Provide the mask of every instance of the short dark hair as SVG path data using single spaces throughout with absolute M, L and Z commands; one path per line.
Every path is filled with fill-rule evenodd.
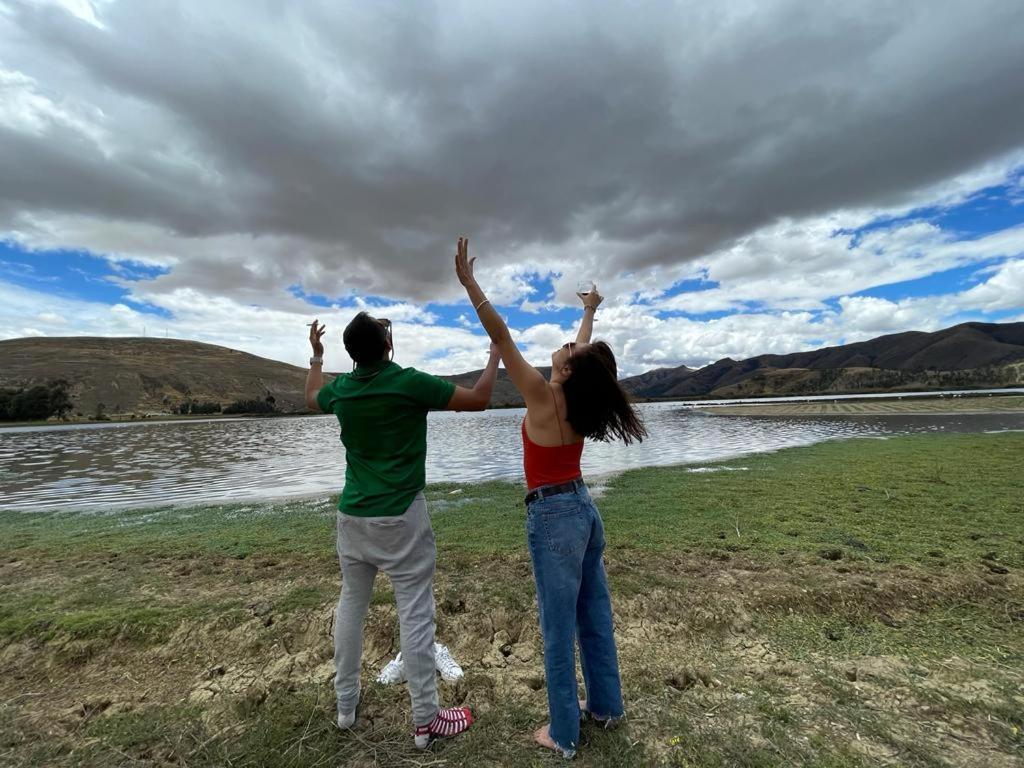
M 387 351 L 387 331 L 378 321 L 364 311 L 357 314 L 344 330 L 343 335 L 343 341 L 347 352 L 357 365 L 363 365 L 377 362 L 383 359 Z
M 567 420 L 576 432 L 588 438 L 604 441 L 620 440 L 628 445 L 635 440 L 640 442 L 647 434 L 643 422 L 627 394 L 617 380 L 617 364 L 610 346 L 601 340 L 577 350 L 569 361 L 571 373 L 563 383 L 567 406 Z

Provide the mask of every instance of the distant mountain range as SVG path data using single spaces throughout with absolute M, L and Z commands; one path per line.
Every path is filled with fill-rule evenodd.
M 883 336 L 867 341 L 784 355 L 763 355 L 738 361 L 726 358 L 699 369 L 684 367 L 656 370 L 622 380 L 623 386 L 637 397 L 650 398 L 725 397 L 882 391 L 893 389 L 992 386 L 1020 383 L 1020 367 L 1011 364 L 1024 360 L 1024 323 L 995 324 L 965 323 L 937 332 L 908 332 Z
M 910 332 L 880 337 L 869 341 L 785 355 L 764 355 L 739 361 L 727 358 L 697 370 L 685 366 L 656 370 L 621 380 L 624 387 L 638 398 L 734 397 L 789 394 L 817 394 L 939 388 L 1007 386 L 1024 384 L 1024 323 L 1000 324 L 967 323 L 933 333 Z M 24 387 L 60 379 L 67 380 L 75 414 L 84 418 L 95 414 L 99 405 L 109 415 L 171 413 L 187 402 L 229 404 L 237 400 L 272 400 L 280 412 L 303 412 L 306 369 L 226 348 L 198 342 L 167 339 L 67 337 L 63 338 L 28 338 L 0 341 L 0 388 Z M 502 369 L 491 401 L 494 406 L 519 405 L 523 402 Z M 480 371 L 442 377 L 465 386 L 473 385 Z

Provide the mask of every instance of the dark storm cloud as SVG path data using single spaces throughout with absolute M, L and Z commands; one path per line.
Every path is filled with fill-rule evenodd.
M 77 107 L 102 130 L 98 136 L 57 121 L 34 134 L 8 126 L 0 144 L 0 231 L 24 226 L 25 215 L 75 214 L 162 226 L 182 237 L 182 263 L 157 286 L 199 285 L 230 293 L 238 268 L 217 270 L 222 261 L 247 260 L 247 280 L 279 287 L 298 280 L 423 299 L 448 286 L 450 240 L 461 231 L 510 263 L 529 247 L 546 246 L 570 261 L 583 240 L 620 244 L 614 269 L 676 264 L 699 256 L 777 218 L 819 214 L 845 207 L 898 205 L 918 191 L 1024 145 L 1024 4 L 1000 2 L 676 4 L 425 4 L 279 4 L 219 2 L 205 7 L 164 2 L 120 2 L 98 6 L 99 28 L 54 7 L 17 4 L 0 22 L 1 65 L 34 78 L 38 92 L 69 109 Z M 219 236 L 251 236 L 251 249 L 188 260 L 188 242 Z

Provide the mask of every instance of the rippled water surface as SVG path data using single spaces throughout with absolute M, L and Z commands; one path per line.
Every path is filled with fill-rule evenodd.
M 67 426 L 0 430 L 0 509 L 99 509 L 121 506 L 209 503 L 334 494 L 341 489 L 345 462 L 337 422 L 332 416 L 308 417 Z M 584 474 L 590 476 L 639 466 L 702 462 L 839 438 L 935 431 L 973 432 L 1024 428 L 1024 415 L 883 416 L 804 418 L 754 418 L 714 416 L 676 403 L 640 405 L 651 437 L 640 445 L 589 443 L 584 453 Z M 519 423 L 525 411 L 515 409 L 462 414 L 442 412 L 429 414 L 427 481 L 471 482 L 488 479 L 520 479 L 522 475 Z

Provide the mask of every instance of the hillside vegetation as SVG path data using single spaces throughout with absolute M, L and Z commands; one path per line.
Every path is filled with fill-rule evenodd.
M 305 410 L 304 395 L 305 369 L 231 349 L 203 343 L 170 339 L 70 337 L 66 338 L 37 338 L 0 341 L 0 387 L 26 387 L 60 379 L 66 380 L 73 405 L 72 415 L 90 417 L 99 412 L 109 414 L 150 414 L 180 413 L 183 405 L 199 403 L 202 410 L 212 403 L 227 409 L 234 402 L 256 401 L 266 403 L 269 397 L 276 410 L 287 413 Z

